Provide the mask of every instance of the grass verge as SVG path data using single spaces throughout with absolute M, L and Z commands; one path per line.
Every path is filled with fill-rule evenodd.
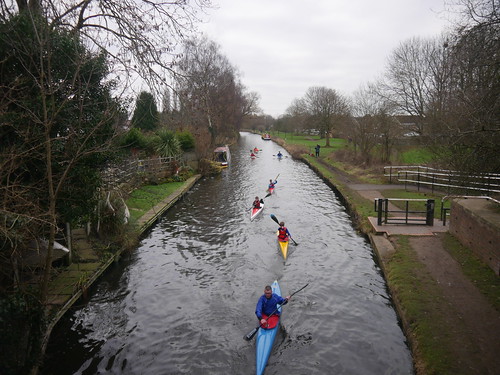
M 397 250 L 386 264 L 386 277 L 394 299 L 398 301 L 397 305 L 400 310 L 400 315 L 404 317 L 404 322 L 406 330 L 412 337 L 414 357 L 417 373 L 436 374 L 455 374 L 462 373 L 456 368 L 456 363 L 452 354 L 448 349 L 453 345 L 448 333 L 452 329 L 447 318 L 448 310 L 443 307 L 447 305 L 442 297 L 437 284 L 426 270 L 424 265 L 418 261 L 416 253 L 412 250 L 407 236 L 397 236 L 395 243 Z
M 130 211 L 132 223 L 140 217 L 176 190 L 182 186 L 186 182 L 169 182 L 157 185 L 145 185 L 133 191 L 130 196 L 126 201 L 126 203 Z

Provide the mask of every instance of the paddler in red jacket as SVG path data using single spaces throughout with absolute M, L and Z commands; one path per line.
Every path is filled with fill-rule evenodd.
M 291 237 L 291 235 L 287 228 L 286 229 L 285 224 L 282 220 L 279 224 L 278 233 L 278 240 L 281 242 L 285 242 L 289 240 L 289 237 Z
M 254 208 L 259 209 L 261 208 L 261 203 L 263 203 L 263 201 L 261 198 L 260 200 L 258 196 L 256 196 L 254 202 L 253 201 L 253 206 Z

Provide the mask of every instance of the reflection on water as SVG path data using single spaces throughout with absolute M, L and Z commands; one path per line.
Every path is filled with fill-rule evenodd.
M 275 143 L 262 141 L 258 135 L 243 133 L 239 143 L 231 149 L 233 162 L 220 177 L 202 179 L 186 197 L 173 207 L 141 243 L 137 250 L 104 276 L 89 301 L 68 314 L 56 328 L 49 346 L 44 374 L 254 374 L 255 344 L 241 338 L 256 325 L 255 305 L 265 285 L 278 278 L 283 292 L 287 294 L 309 282 L 309 287 L 300 293 L 284 308 L 282 324 L 265 374 L 413 374 L 411 357 L 369 244 L 356 233 L 345 210 L 333 193 L 307 166 L 294 160 Z M 286 224 L 299 246 L 291 246 L 286 264 L 280 255 L 275 239 L 276 223 L 269 217 L 271 213 Z M 267 198 L 263 213 L 251 223 L 249 208 L 255 196 L 265 196 L 268 180 L 279 175 L 275 193 Z M 250 148 L 262 148 L 255 160 L 250 159 Z M 279 149 L 286 157 L 279 161 L 275 156 Z

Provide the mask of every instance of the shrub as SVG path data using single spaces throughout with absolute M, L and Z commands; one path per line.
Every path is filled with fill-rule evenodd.
M 136 128 L 131 128 L 125 135 L 122 142 L 123 146 L 127 147 L 128 148 L 137 148 L 142 149 L 146 147 L 147 142 L 146 138 L 140 129 Z
M 195 148 L 195 141 L 194 137 L 191 132 L 187 131 L 181 131 L 183 132 L 178 132 L 177 131 L 176 136 L 180 143 L 180 146 L 183 151 L 189 151 Z
M 156 133 L 158 138 L 155 141 L 154 149 L 158 154 L 163 157 L 176 156 L 180 153 L 181 149 L 181 144 L 173 131 L 163 129 Z

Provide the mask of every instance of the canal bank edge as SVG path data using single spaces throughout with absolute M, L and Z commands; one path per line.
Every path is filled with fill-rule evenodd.
M 107 269 L 113 263 L 118 261 L 124 249 L 120 249 L 104 262 L 100 263 L 95 267 L 91 267 L 92 262 L 86 263 L 78 264 L 78 271 L 82 271 L 80 277 L 75 279 L 81 280 L 85 278 L 85 282 L 78 282 L 78 287 L 75 289 L 73 284 L 61 283 L 65 276 L 65 272 L 75 272 L 75 267 L 69 266 L 66 270 L 61 272 L 56 279 L 52 280 L 51 294 L 49 306 L 51 313 L 50 320 L 42 342 L 42 353 L 44 353 L 50 337 L 52 330 L 57 323 L 79 298 L 83 296 L 85 291 L 89 289 Z M 161 216 L 190 190 L 202 176 L 200 174 L 196 174 L 185 181 L 185 183 L 171 194 L 138 219 L 137 224 L 137 235 L 141 236 L 156 223 Z M 73 233 L 73 246 L 79 246 L 82 250 L 92 246 L 87 240 L 85 235 Z M 74 276 L 66 280 L 75 280 Z M 68 288 L 71 288 L 71 293 L 67 293 Z

